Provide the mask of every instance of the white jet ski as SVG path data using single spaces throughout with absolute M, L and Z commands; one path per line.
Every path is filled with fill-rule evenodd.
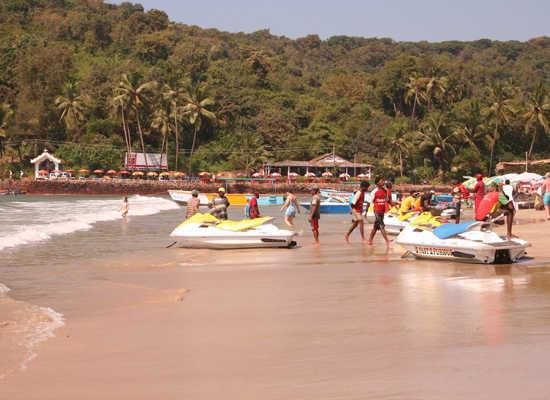
M 519 239 L 508 239 L 499 235 L 491 230 L 491 223 L 479 221 L 466 222 L 458 224 L 446 223 L 436 226 L 425 224 L 417 224 L 415 220 L 401 232 L 395 241 L 417 258 L 426 258 L 463 261 L 472 263 L 497 264 L 504 264 L 516 262 L 526 254 L 526 248 L 532 246 L 529 242 Z
M 177 239 L 177 246 L 191 248 L 231 249 L 252 248 L 291 248 L 295 246 L 296 232 L 281 229 L 270 223 L 274 218 L 267 217 L 252 219 L 247 219 L 240 221 L 220 220 L 209 214 L 203 214 L 197 213 L 174 229 L 170 236 Z
M 403 213 L 399 212 L 397 208 L 393 207 L 389 212 L 384 215 L 384 219 L 385 229 L 387 233 L 391 235 L 399 235 L 404 228 L 409 225 L 411 221 L 418 217 L 419 212 L 413 212 Z M 366 215 L 368 224 L 374 224 L 375 220 L 375 216 L 372 205 L 368 210 Z

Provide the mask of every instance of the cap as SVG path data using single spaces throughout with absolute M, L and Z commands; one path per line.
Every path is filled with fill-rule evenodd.
M 312 191 L 316 191 L 315 192 L 319 191 L 319 190 L 318 186 L 313 186 L 309 189 Z
M 191 194 L 192 194 L 193 197 L 197 197 L 199 193 L 198 190 L 192 190 Z
M 222 192 L 225 193 L 226 191 L 223 187 L 219 187 L 221 188 L 218 188 L 218 192 Z
M 483 175 L 481 174 L 477 174 L 476 177 L 478 179 L 482 179 L 483 177 Z

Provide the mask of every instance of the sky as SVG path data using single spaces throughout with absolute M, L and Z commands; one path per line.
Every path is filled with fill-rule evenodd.
M 180 0 L 133 0 L 144 6 L 146 10 L 153 8 L 166 11 L 171 21 L 231 32 L 243 32 L 248 33 L 267 28 L 272 34 L 296 39 L 311 34 L 317 34 L 323 39 L 338 35 L 386 38 L 391 38 L 397 41 L 422 41 L 439 42 L 449 40 L 469 41 L 484 38 L 495 40 L 515 40 L 524 41 L 534 37 L 550 36 L 550 0 L 361 0 Z M 118 4 L 122 1 L 110 0 L 108 2 Z

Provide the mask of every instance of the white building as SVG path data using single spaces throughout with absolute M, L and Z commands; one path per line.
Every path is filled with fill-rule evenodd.
M 34 166 L 34 175 L 36 180 L 39 176 L 39 172 L 41 169 L 41 165 L 46 162 L 48 163 L 50 167 L 49 170 L 59 170 L 59 167 L 62 162 L 62 160 L 50 154 L 47 149 L 44 149 L 43 153 L 30 161 Z M 51 168 L 52 163 L 54 166 L 54 168 Z

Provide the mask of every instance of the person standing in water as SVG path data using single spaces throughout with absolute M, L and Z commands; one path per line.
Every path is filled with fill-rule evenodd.
M 124 219 L 127 215 L 129 211 L 129 204 L 127 196 L 124 196 L 123 198 L 123 202 L 121 207 L 120 210 L 122 216 Z
M 319 194 L 319 189 L 317 186 L 313 186 L 310 190 L 312 197 L 310 208 L 310 214 L 308 220 L 310 222 L 315 242 L 315 246 L 320 246 L 319 237 L 319 230 L 320 208 L 320 204 L 321 202 Z
M 227 220 L 228 218 L 228 214 L 227 210 L 230 205 L 229 201 L 225 195 L 225 190 L 222 186 L 218 190 L 218 196 L 213 198 L 210 202 L 208 207 L 212 209 L 210 212 L 211 214 L 220 219 Z
M 351 202 L 351 209 L 350 214 L 352 214 L 352 224 L 349 230 L 345 235 L 345 239 L 349 244 L 349 237 L 355 228 L 359 225 L 360 233 L 364 244 L 366 241 L 364 234 L 363 207 L 365 200 L 365 193 L 368 188 L 368 183 L 363 181 L 360 185 L 360 190 L 355 192 Z
M 375 182 L 377 187 L 371 194 L 370 198 L 373 205 L 374 212 L 375 216 L 375 221 L 369 237 L 368 244 L 372 246 L 374 237 L 379 229 L 388 246 L 390 242 L 385 231 L 384 216 L 386 209 L 386 205 L 390 203 L 388 199 L 388 195 L 384 186 L 384 177 L 377 177 Z
M 546 220 L 550 220 L 550 172 L 547 172 L 545 176 L 545 180 L 542 185 L 541 187 L 541 191 L 543 202 L 546 212 Z
M 249 209 L 250 217 L 251 219 L 260 218 L 262 218 L 261 217 L 258 204 L 258 199 L 260 195 L 259 192 L 254 192 L 254 194 L 249 201 L 248 205 Z
M 301 213 L 300 212 L 299 206 L 297 202 L 296 196 L 289 192 L 287 192 L 285 201 L 281 208 L 281 212 L 286 208 L 284 219 L 286 224 L 290 227 L 294 227 L 293 221 L 297 213 Z
M 199 212 L 200 201 L 198 197 L 199 193 L 196 189 L 191 192 L 192 196 L 187 203 L 186 210 L 186 219 L 188 219 Z

